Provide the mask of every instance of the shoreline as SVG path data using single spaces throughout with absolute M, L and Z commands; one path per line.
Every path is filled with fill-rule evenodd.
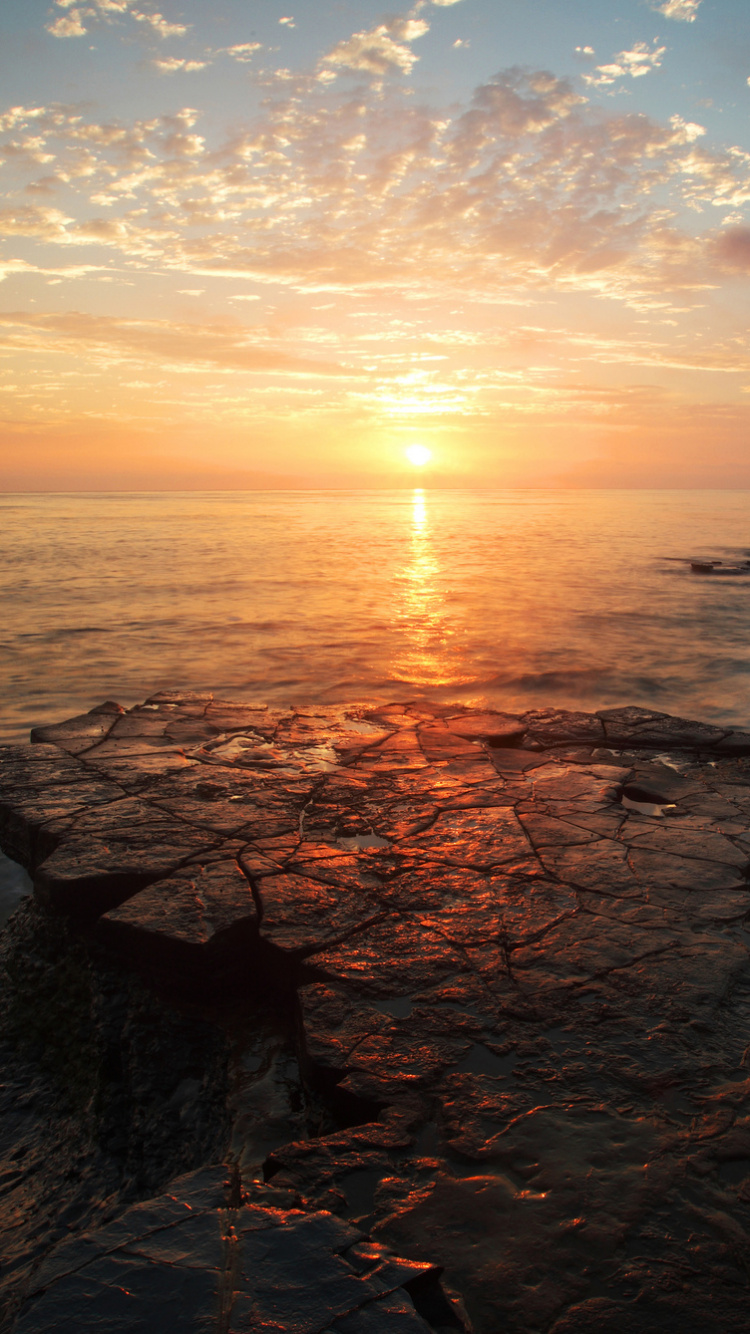
M 360 1288 L 361 1304 L 328 1311 L 329 1327 L 401 1329 L 578 1333 L 679 1321 L 683 1331 L 744 1328 L 744 1277 L 732 1231 L 750 1236 L 750 1084 L 744 1067 L 750 995 L 750 734 L 636 708 L 599 711 L 532 710 L 519 716 L 428 703 L 279 710 L 163 691 L 127 712 L 111 702 L 58 726 L 34 729 L 33 745 L 0 749 L 0 845 L 34 875 L 36 903 L 25 904 L 3 933 L 6 992 L 19 1000 L 4 1033 L 8 1069 L 44 1089 L 53 1120 L 92 1171 L 75 1224 L 49 1223 L 43 1253 L 22 1258 L 5 1297 L 7 1329 L 37 1334 L 53 1309 L 81 1329 L 93 1294 L 115 1313 L 134 1247 L 157 1288 L 130 1284 L 140 1317 L 177 1293 L 174 1259 L 134 1238 L 140 1198 L 163 1229 L 182 1167 L 178 1198 L 200 1198 L 214 1259 L 178 1262 L 204 1275 L 184 1309 L 191 1321 L 221 1295 L 222 1319 L 284 1303 L 289 1330 L 312 1298 L 279 1269 L 273 1294 L 225 1262 L 228 1216 L 249 1262 L 259 1229 L 295 1254 L 308 1226 Z M 61 968 L 74 983 L 75 1014 L 28 1042 L 20 1018 L 41 981 L 46 1008 L 59 1006 Z M 77 1110 L 52 1059 L 64 1023 L 69 1067 L 80 1071 Z M 112 1245 L 128 1218 L 130 1246 Z M 39 955 L 29 978 L 23 960 Z

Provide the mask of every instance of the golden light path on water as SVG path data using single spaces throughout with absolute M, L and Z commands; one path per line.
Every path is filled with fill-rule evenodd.
M 444 581 L 445 571 L 438 558 L 432 536 L 427 494 L 422 488 L 414 488 L 410 518 L 410 540 L 409 559 L 398 573 L 396 583 L 399 593 L 395 619 L 401 630 L 401 644 L 393 663 L 393 673 L 396 678 L 428 687 L 463 683 L 471 679 L 461 644 L 460 628 L 448 614 Z

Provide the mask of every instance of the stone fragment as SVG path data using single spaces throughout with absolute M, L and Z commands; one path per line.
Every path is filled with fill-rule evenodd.
M 519 814 L 520 821 L 534 847 L 539 848 L 546 845 L 557 845 L 564 846 L 583 845 L 598 840 L 599 834 L 576 825 L 565 820 L 551 817 L 547 815 L 523 812 Z
M 163 737 L 168 727 L 182 715 L 177 711 L 164 712 L 159 710 L 154 711 L 147 708 L 135 708 L 126 712 L 114 721 L 110 731 L 111 739 L 121 739 L 146 738 L 151 739 Z
M 603 723 L 608 743 L 615 746 L 688 749 L 695 748 L 713 748 L 727 737 L 728 729 L 674 717 L 656 711 L 635 707 L 600 710 L 596 715 Z
M 0 838 L 10 854 L 31 871 L 57 846 L 60 837 L 54 830 L 69 827 L 76 816 L 85 814 L 91 807 L 104 806 L 124 798 L 126 794 L 121 787 L 83 769 L 64 776 L 73 780 L 47 786 L 34 771 L 27 770 L 24 776 L 29 786 L 16 786 L 0 794 Z
M 548 846 L 540 849 L 539 855 L 544 867 L 567 885 L 594 890 L 617 897 L 643 897 L 643 887 L 629 863 L 626 846 L 611 839 L 605 838 L 587 846 L 584 857 L 578 848 Z
M 533 851 L 512 807 L 494 807 L 442 812 L 429 830 L 402 840 L 399 845 L 400 849 L 411 854 L 422 852 L 433 860 L 474 868 L 488 868 L 511 863 L 518 867 L 531 868 Z
M 711 891 L 742 886 L 745 881 L 740 868 L 730 862 L 719 863 L 690 856 L 675 855 L 632 843 L 629 851 L 628 861 L 636 878 L 644 885 L 651 887 L 669 886 L 700 891 Z
M 258 913 L 248 881 L 235 860 L 222 860 L 204 865 L 194 865 L 176 872 L 168 879 L 155 882 L 100 918 L 97 931 L 105 942 L 140 962 L 146 961 L 167 968 L 218 968 L 242 955 L 250 953 L 258 927 Z
M 668 853 L 681 858 L 698 858 L 706 862 L 713 862 L 746 870 L 750 864 L 747 852 L 737 846 L 729 839 L 709 828 L 698 831 L 683 827 L 681 822 L 673 821 L 666 825 L 654 827 L 650 821 L 629 817 L 622 828 L 620 837 L 634 850 L 648 849 L 658 852 Z
M 492 747 L 511 747 L 522 739 L 525 731 L 524 723 L 515 715 L 489 712 L 480 714 L 472 713 L 447 717 L 445 721 L 448 728 L 459 736 L 471 740 L 482 740 Z
M 500 774 L 530 771 L 547 762 L 547 757 L 542 753 L 537 753 L 524 749 L 518 749 L 510 747 L 494 748 L 491 754 L 492 763 Z
M 418 1300 L 451 1310 L 439 1284 L 439 1271 L 432 1263 L 397 1259 L 384 1246 L 368 1244 L 361 1231 L 325 1213 L 285 1212 L 251 1205 L 228 1207 L 223 1168 L 208 1169 L 174 1183 L 169 1194 L 134 1207 L 108 1227 L 61 1245 L 42 1267 L 14 1330 L 19 1334 L 59 1334 L 62 1330 L 84 1333 L 130 1334 L 134 1331 L 179 1330 L 189 1334 L 210 1334 L 217 1329 L 272 1329 L 279 1334 L 322 1334 L 327 1328 L 345 1334 L 421 1334 L 429 1330 L 408 1293 L 413 1287 Z
M 312 782 L 298 790 L 270 791 L 257 775 L 233 769 L 220 772 L 213 768 L 200 765 L 188 771 L 168 776 L 148 789 L 148 800 L 155 806 L 195 826 L 226 835 L 242 832 L 248 840 L 282 835 L 298 829 L 300 816 L 312 789 Z
M 434 985 L 437 981 L 465 971 L 467 967 L 464 957 L 445 938 L 434 932 L 422 929 L 408 920 L 396 917 L 369 927 L 357 935 L 356 941 L 332 947 L 310 956 L 307 963 L 327 978 L 356 986 L 366 996 L 412 995 Z
M 358 758 L 357 769 L 369 772 L 376 771 L 384 773 L 406 769 L 419 769 L 428 766 L 428 761 L 420 745 L 416 729 L 406 728 L 397 732 L 386 740 L 365 750 Z
M 733 731 L 712 745 L 712 750 L 722 755 L 750 756 L 750 733 L 742 731 Z
M 373 896 L 358 888 L 353 891 L 346 885 L 326 882 L 295 874 L 264 877 L 258 884 L 257 891 L 261 914 L 260 938 L 284 953 L 303 955 L 314 953 L 334 942 L 345 940 L 368 924 L 384 917 L 384 909 Z M 357 941 L 351 941 L 351 949 L 356 953 Z
M 526 728 L 527 739 L 532 740 L 544 747 L 563 745 L 568 743 L 587 744 L 593 746 L 600 746 L 605 740 L 604 728 L 599 716 L 568 710 L 542 709 L 530 711 L 521 716 Z
M 44 792 L 59 785 L 78 782 L 86 771 L 81 762 L 54 744 L 37 744 L 31 745 L 0 746 L 0 794 L 11 795 L 17 787 L 37 787 Z
M 55 725 L 35 727 L 31 731 L 31 743 L 54 744 L 72 755 L 85 752 L 108 735 L 117 720 L 126 711 L 118 704 L 108 701 L 85 714 Z
M 466 759 L 474 763 L 483 758 L 471 740 L 466 740 L 445 726 L 427 726 L 423 724 L 418 731 L 419 743 L 424 754 L 430 763 Z
M 168 875 L 191 857 L 212 846 L 214 841 L 206 830 L 198 830 L 136 800 L 128 798 L 108 805 L 99 813 L 90 810 L 61 831 L 59 846 L 39 867 L 34 878 L 36 895 L 44 902 L 60 910 L 75 915 L 96 916 L 119 904 L 147 885 Z

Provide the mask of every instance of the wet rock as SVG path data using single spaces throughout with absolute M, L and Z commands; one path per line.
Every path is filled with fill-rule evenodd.
M 190 969 L 206 970 L 225 966 L 250 949 L 258 928 L 258 914 L 248 880 L 235 860 L 221 860 L 204 865 L 193 865 L 178 871 L 169 879 L 159 881 L 131 897 L 119 907 L 110 910 L 99 919 L 98 928 L 101 939 L 124 954 L 168 969 L 174 967 L 189 973 Z
M 134 963 L 183 995 L 197 989 L 225 1014 L 239 1052 L 230 1149 L 240 1185 L 191 1224 L 169 1222 L 161 1239 L 114 1244 L 29 1295 L 22 1318 L 54 1310 L 47 1295 L 84 1300 L 124 1321 L 121 1288 L 160 1311 L 166 1262 L 197 1322 L 208 1298 L 221 1301 L 225 1326 L 303 1328 L 316 1274 L 330 1306 L 312 1304 L 317 1332 L 421 1328 L 466 1328 L 460 1308 L 435 1284 L 433 1265 L 445 1265 L 448 1284 L 463 1293 L 475 1331 L 592 1328 L 603 1312 L 614 1323 L 703 1312 L 720 1285 L 726 1328 L 743 1328 L 745 1279 L 736 1259 L 750 1234 L 747 1031 L 750 1020 L 750 770 L 742 734 L 634 707 L 600 711 L 532 710 L 521 718 L 430 704 L 278 710 L 168 692 L 105 722 L 77 721 L 59 741 L 0 751 L 0 836 L 34 869 L 37 900 L 95 919 L 109 959 Z M 237 1017 L 254 985 L 274 1013 L 295 1001 L 296 1039 L 273 1037 L 273 1024 Z M 205 1088 L 198 1071 L 186 1070 L 164 1090 L 164 1115 L 188 1119 Z M 682 1306 L 656 1299 L 664 1273 L 681 1274 Z M 346 1306 L 366 1274 L 377 1275 L 377 1293 Z M 376 1243 L 347 1239 L 352 1218 L 376 1235 Z M 385 1243 L 409 1258 L 405 1268 L 376 1249 Z M 429 1266 L 419 1278 L 407 1278 L 415 1261 Z M 171 1228 L 177 1249 L 161 1249 Z
M 493 749 L 491 757 L 494 766 L 500 774 L 531 770 L 546 762 L 542 747 L 537 751 L 507 747 Z
M 329 944 L 345 940 L 354 933 L 385 916 L 384 909 L 375 898 L 359 889 L 353 890 L 345 884 L 329 883 L 296 874 L 268 876 L 258 882 L 258 896 L 261 915 L 261 938 L 276 949 L 298 955 L 312 954 Z
M 35 727 L 31 730 L 31 743 L 56 745 L 73 755 L 89 750 L 108 735 L 116 722 L 125 712 L 122 706 L 114 702 L 108 701 L 86 713 L 57 725 Z
M 63 1329 L 125 1331 L 165 1328 L 207 1332 L 218 1328 L 273 1329 L 282 1334 L 314 1334 L 329 1329 L 345 1334 L 414 1334 L 431 1329 L 418 1313 L 409 1291 L 414 1288 L 417 1302 L 450 1308 L 439 1287 L 439 1270 L 429 1263 L 397 1259 L 382 1245 L 369 1243 L 360 1231 L 326 1213 L 284 1212 L 233 1201 L 224 1168 L 207 1169 L 175 1182 L 169 1194 L 133 1207 L 113 1224 L 58 1247 L 38 1271 L 28 1302 L 15 1326 L 16 1334 L 46 1334 Z
M 448 728 L 457 735 L 466 739 L 484 741 L 491 747 L 512 747 L 523 738 L 525 730 L 522 720 L 514 715 L 498 713 L 488 713 L 482 714 L 468 713 L 463 715 L 449 716 L 445 720 Z
M 176 869 L 184 862 L 215 844 L 208 831 L 196 829 L 140 801 L 127 798 L 49 826 L 49 834 L 57 843 L 56 850 L 41 863 L 34 876 L 35 891 L 41 900 L 62 911 L 83 916 L 97 915 L 122 902 L 142 888 Z
M 620 747 L 654 747 L 682 749 L 687 748 L 712 748 L 728 737 L 729 729 L 677 718 L 655 711 L 631 706 L 623 709 L 612 709 L 599 711 L 597 716 L 603 723 L 608 744 Z
M 437 980 L 463 971 L 467 966 L 463 957 L 446 939 L 437 933 L 425 930 L 410 920 L 395 918 L 379 922 L 358 933 L 356 950 L 347 947 L 347 942 L 311 955 L 307 963 L 328 978 L 356 984 L 364 995 L 385 996 L 413 994 L 431 986 Z
M 520 868 L 532 865 L 532 849 L 512 807 L 493 807 L 463 811 L 451 811 L 442 813 L 429 830 L 402 840 L 399 846 L 402 851 L 413 853 L 420 851 L 429 855 L 430 859 L 468 867 L 487 868 L 503 864 L 512 864 Z
M 564 710 L 543 709 L 530 711 L 521 717 L 526 727 L 527 738 L 544 747 L 550 747 L 572 743 L 600 746 L 605 740 L 605 731 L 599 717 L 579 712 Z
M 750 733 L 742 731 L 733 731 L 728 735 L 724 736 L 721 740 L 713 744 L 712 749 L 720 755 L 732 755 L 745 756 L 750 755 Z

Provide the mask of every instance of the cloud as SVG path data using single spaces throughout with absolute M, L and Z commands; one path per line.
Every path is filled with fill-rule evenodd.
M 62 16 L 47 26 L 47 31 L 52 35 L 59 38 L 77 37 L 85 35 L 87 31 L 83 24 L 81 10 L 73 9 L 68 16 Z
M 598 66 L 595 74 L 582 76 L 585 83 L 592 87 L 608 86 L 625 77 L 638 78 L 661 66 L 666 47 L 655 47 L 650 51 L 646 43 L 638 42 L 629 50 L 623 51 L 614 57 L 611 63 Z
M 652 8 L 665 17 L 687 22 L 694 22 L 702 0 L 661 0 L 661 3 L 652 2 Z
M 392 19 L 369 30 L 356 33 L 336 46 L 323 59 L 322 63 L 352 70 L 366 72 L 382 76 L 395 69 L 408 75 L 418 58 L 406 43 L 410 43 L 429 31 L 429 26 L 423 19 Z
M 31 264 L 24 260 L 12 259 L 0 260 L 0 282 L 17 275 L 30 276 L 39 276 L 59 282 L 63 280 L 73 280 L 86 277 L 90 274 L 102 271 L 103 266 L 88 264 L 74 266 L 52 267 L 43 267 Z
M 151 13 L 132 10 L 130 13 L 134 20 L 148 24 L 162 38 L 185 35 L 188 30 L 188 26 L 168 22 L 161 13 Z
M 67 229 L 73 220 L 58 209 L 27 205 L 28 206 L 10 207 L 0 210 L 0 235 L 38 237 L 51 241 L 64 239 L 67 235 Z
M 152 63 L 159 72 L 168 74 L 180 72 L 188 73 L 197 71 L 206 68 L 210 62 L 206 61 L 190 60 L 186 58 L 167 57 L 162 59 L 154 59 Z
M 705 128 L 675 116 L 666 125 L 638 113 L 612 114 L 588 102 L 570 81 L 545 72 L 510 69 L 481 85 L 463 110 L 412 103 L 396 84 L 343 91 L 299 79 L 223 142 L 207 140 L 197 131 L 198 111 L 184 107 L 176 116 L 100 123 L 80 107 L 13 107 L 0 117 L 0 153 L 27 147 L 29 175 L 36 157 L 50 158 L 44 190 L 65 186 L 65 209 L 21 196 L 0 214 L 6 232 L 69 247 L 106 246 L 129 262 L 182 274 L 189 289 L 207 275 L 246 278 L 303 292 L 396 292 L 407 299 L 459 292 L 483 304 L 547 288 L 607 295 L 642 310 L 653 292 L 704 289 L 727 264 L 713 244 L 674 222 L 680 208 L 722 207 L 736 212 L 750 196 L 750 155 L 704 146 Z M 415 37 L 415 29 L 400 19 L 393 31 Z
M 80 355 L 79 349 L 84 348 L 94 358 L 105 357 L 152 367 L 155 362 L 214 366 L 230 370 L 306 374 L 344 374 L 344 369 L 335 363 L 290 354 L 266 338 L 263 345 L 253 342 L 244 326 L 228 322 L 200 325 L 157 320 L 124 319 L 70 311 L 50 313 L 3 312 L 0 317 L 0 346 L 19 347 L 40 351 Z
M 235 60 L 241 63 L 249 63 L 256 51 L 260 49 L 262 44 L 257 42 L 236 44 L 227 48 L 222 48 L 220 53 L 226 54 Z
M 160 37 L 183 36 L 190 30 L 185 24 L 169 22 L 160 12 L 144 11 L 132 7 L 133 0 L 92 0 L 84 6 L 75 5 L 75 0 L 55 0 L 56 6 L 70 12 L 47 25 L 47 31 L 57 38 L 79 37 L 87 34 L 88 30 L 84 21 L 102 19 L 109 23 L 126 16 L 137 22 L 148 25 Z

